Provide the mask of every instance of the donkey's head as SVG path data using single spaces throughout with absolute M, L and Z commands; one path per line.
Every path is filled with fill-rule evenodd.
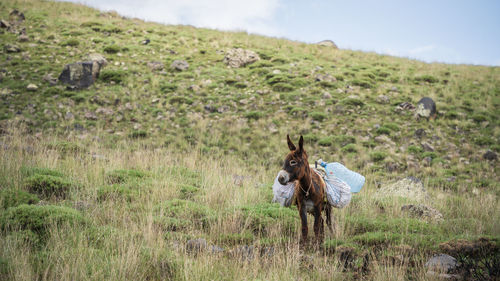
M 283 185 L 293 181 L 298 180 L 305 176 L 306 172 L 306 167 L 309 167 L 309 164 L 307 160 L 307 154 L 303 147 L 304 140 L 302 136 L 300 136 L 299 143 L 299 147 L 297 148 L 290 139 L 289 135 L 287 135 L 287 141 L 290 151 L 286 157 L 284 161 L 282 169 L 278 175 L 278 181 Z

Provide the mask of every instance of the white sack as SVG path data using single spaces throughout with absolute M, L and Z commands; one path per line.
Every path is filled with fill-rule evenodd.
M 274 197 L 272 201 L 273 203 L 277 203 L 276 202 L 285 207 L 289 207 L 291 205 L 293 197 L 295 190 L 295 186 L 294 182 L 291 182 L 286 185 L 282 185 L 278 180 L 278 175 L 275 180 L 272 188 L 273 190 Z

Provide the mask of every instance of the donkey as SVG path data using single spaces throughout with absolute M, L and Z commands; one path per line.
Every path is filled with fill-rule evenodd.
M 314 224 L 314 229 L 316 241 L 319 245 L 323 240 L 324 234 L 324 226 L 321 214 L 323 208 L 326 212 L 326 224 L 332 232 L 331 219 L 331 206 L 327 201 L 325 206 L 326 186 L 324 180 L 315 172 L 309 166 L 307 154 L 303 147 L 304 139 L 300 136 L 298 150 L 290 139 L 289 135 L 287 135 L 287 141 L 290 151 L 286 157 L 282 169 L 278 175 L 278 181 L 285 186 L 287 183 L 296 181 L 295 188 L 295 196 L 301 221 L 301 228 L 302 232 L 301 243 L 306 244 L 308 235 L 307 212 L 312 213 L 315 219 Z

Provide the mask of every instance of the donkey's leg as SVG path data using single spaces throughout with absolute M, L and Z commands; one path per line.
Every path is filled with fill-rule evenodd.
M 331 234 L 335 233 L 334 232 L 334 227 L 332 227 L 332 219 L 331 215 L 332 207 L 329 203 L 326 203 L 325 211 L 326 213 L 326 222 L 327 226 L 329 229 Z
M 321 215 L 322 205 L 321 203 L 314 206 L 314 215 L 315 219 L 314 224 L 314 230 L 316 238 L 316 242 L 320 245 L 323 240 L 324 232 L 323 219 Z
M 308 231 L 307 218 L 306 208 L 303 203 L 305 203 L 303 201 L 298 203 L 298 208 L 301 221 L 301 227 L 302 233 L 301 242 L 304 244 L 308 243 L 307 242 Z

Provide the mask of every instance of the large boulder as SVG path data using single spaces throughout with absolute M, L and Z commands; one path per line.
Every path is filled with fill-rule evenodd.
M 106 59 L 102 55 L 96 54 L 90 54 L 88 57 L 89 61 L 72 63 L 73 64 L 67 64 L 64 68 L 58 79 L 64 84 L 68 84 L 70 88 L 75 89 L 83 89 L 88 87 L 94 83 L 97 79 L 99 75 L 101 68 L 105 66 L 107 63 Z
M 229 50 L 226 54 L 223 60 L 224 63 L 231 67 L 236 68 L 242 67 L 260 60 L 260 58 L 258 54 L 250 50 L 246 50 L 241 48 L 236 48 Z
M 416 205 L 410 204 L 406 205 L 401 206 L 401 211 L 402 211 L 409 214 L 410 216 L 427 220 L 437 222 L 443 221 L 443 215 L 437 210 L 431 207 L 425 205 L 419 204 Z
M 432 99 L 428 97 L 424 97 L 417 103 L 416 112 L 417 116 L 425 118 L 429 118 L 435 116 L 436 112 L 436 105 L 434 101 Z
M 337 45 L 331 40 L 324 40 L 322 41 L 321 41 L 315 44 L 322 46 L 329 47 L 335 48 L 333 49 L 338 49 Z
M 428 269 L 427 276 L 434 278 L 438 278 L 442 280 L 457 280 L 461 279 L 461 276 L 454 273 L 457 273 L 459 266 L 459 264 L 455 258 L 451 256 L 444 254 L 439 254 L 434 256 L 425 263 L 425 267 Z
M 378 197 L 402 197 L 412 199 L 416 201 L 423 201 L 429 198 L 429 196 L 423 185 L 422 181 L 414 177 L 408 177 L 381 187 L 376 193 Z

